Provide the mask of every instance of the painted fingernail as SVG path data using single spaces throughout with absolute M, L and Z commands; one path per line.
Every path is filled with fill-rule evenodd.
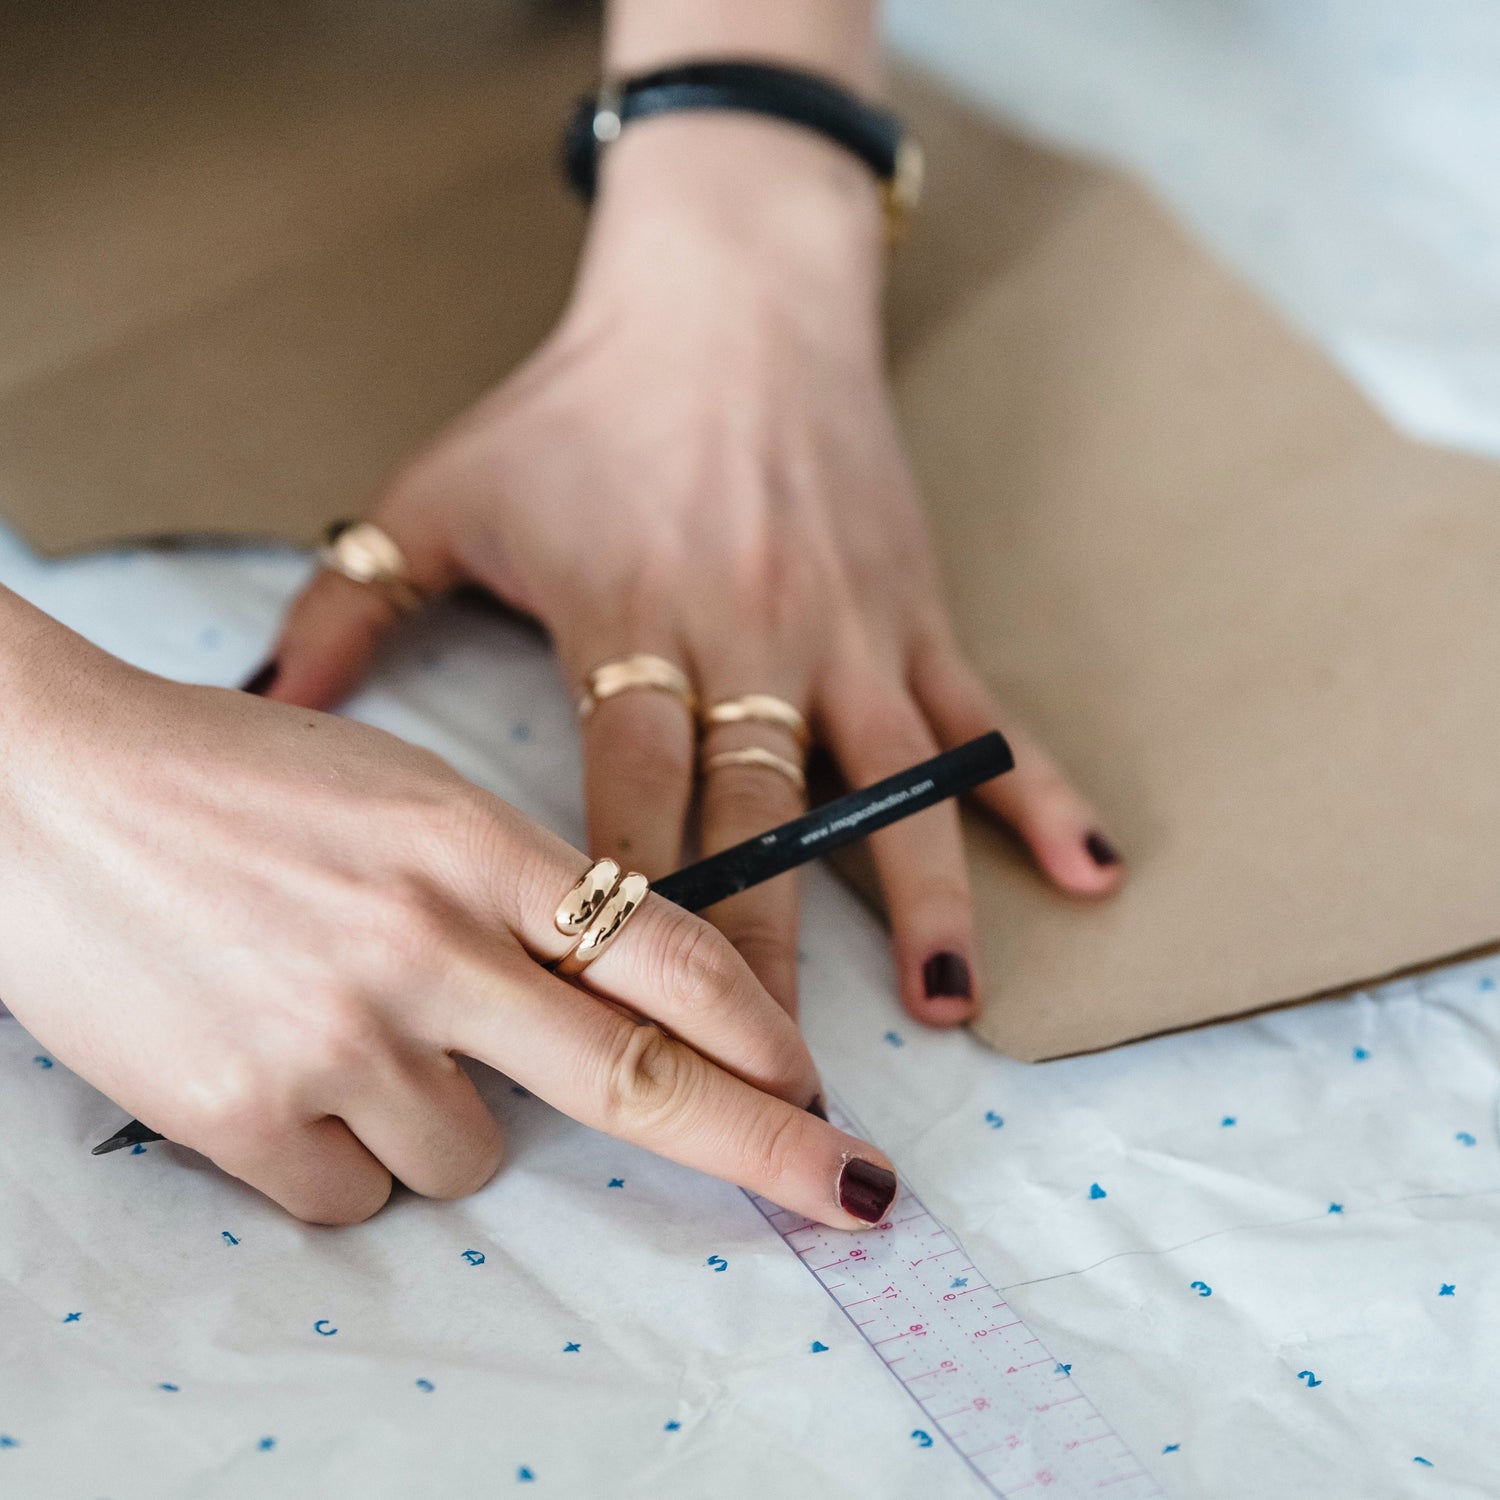
M 837 1187 L 838 1200 L 842 1208 L 853 1217 L 870 1224 L 880 1223 L 895 1200 L 898 1184 L 894 1173 L 872 1162 L 856 1157 L 847 1157 L 841 1170 Z
M 806 1111 L 825 1121 L 829 1119 L 823 1095 L 819 1092 L 806 1107 Z
M 1084 841 L 1085 848 L 1095 863 L 1101 867 L 1110 867 L 1120 863 L 1120 856 L 1111 843 L 1099 831 L 1090 831 Z
M 923 968 L 924 991 L 929 998 L 946 997 L 971 998 L 972 986 L 969 965 L 959 953 L 948 951 L 935 954 L 926 961 Z
M 242 685 L 241 690 L 251 695 L 264 695 L 274 684 L 279 674 L 279 662 L 274 659 L 267 662 Z

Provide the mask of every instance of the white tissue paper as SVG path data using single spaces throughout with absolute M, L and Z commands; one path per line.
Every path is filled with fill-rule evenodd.
M 302 1226 L 188 1152 L 163 1144 L 95 1159 L 88 1151 L 122 1116 L 9 1019 L 0 1021 L 0 1490 L 6 1500 L 214 1500 L 245 1497 L 537 1495 L 600 1498 L 982 1496 L 986 1491 L 806 1268 L 739 1191 L 590 1133 L 486 1070 L 476 1070 L 510 1137 L 508 1166 L 474 1199 L 446 1205 L 401 1195 L 370 1223 L 343 1231 Z M 1500 1070 L 1499 969 L 1476 964 L 1364 994 L 1038 1067 L 1006 1061 L 962 1035 L 925 1033 L 898 1010 L 882 932 L 826 873 L 807 880 L 805 1027 L 826 1079 L 1168 1496 L 1224 1500 L 1493 1495 L 1499 1487 L 1494 1407 L 1500 1171 L 1495 1108 Z M 459 769 L 578 840 L 579 757 L 565 693 L 542 643 L 503 619 L 453 606 L 412 624 L 353 713 L 443 752 Z M 43 565 L 0 537 L 0 580 L 128 659 L 173 677 L 232 685 L 252 671 L 307 563 L 291 554 L 131 554 Z

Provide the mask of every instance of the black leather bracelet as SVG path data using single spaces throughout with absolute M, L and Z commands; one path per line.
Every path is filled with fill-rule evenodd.
M 813 73 L 784 66 L 729 60 L 681 64 L 622 80 L 605 81 L 596 96 L 581 99 L 564 135 L 564 159 L 568 180 L 587 201 L 595 191 L 600 151 L 631 121 L 667 112 L 708 109 L 745 111 L 781 119 L 816 131 L 861 158 L 881 182 L 888 229 L 897 233 L 920 197 L 923 161 L 918 143 L 906 134 L 897 116 L 869 103 L 842 86 Z

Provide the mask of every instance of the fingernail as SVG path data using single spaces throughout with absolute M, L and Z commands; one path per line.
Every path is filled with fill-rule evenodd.
M 806 1107 L 806 1111 L 825 1121 L 829 1119 L 823 1095 L 819 1092 Z
M 1096 831 L 1090 831 L 1084 841 L 1085 848 L 1096 864 L 1101 867 L 1110 867 L 1120 863 L 1120 856 L 1114 847 L 1103 835 Z
M 896 1199 L 898 1184 L 894 1173 L 872 1162 L 856 1157 L 847 1157 L 841 1170 L 837 1187 L 838 1200 L 842 1208 L 852 1216 L 872 1225 L 881 1221 Z
M 923 978 L 926 995 L 930 998 L 943 997 L 971 998 L 972 984 L 968 963 L 960 954 L 951 951 L 936 953 L 925 962 L 923 969 Z
M 242 685 L 241 690 L 251 695 L 264 695 L 273 685 L 279 674 L 279 662 L 274 659 L 267 662 Z

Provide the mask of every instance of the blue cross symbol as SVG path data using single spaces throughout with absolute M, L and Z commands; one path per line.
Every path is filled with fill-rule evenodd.
M 64 1323 L 74 1323 L 80 1321 L 82 1316 L 81 1312 L 71 1312 L 64 1317 Z
M 565 1344 L 565 1348 L 563 1352 L 578 1352 L 582 1349 L 580 1343 L 571 1341 Z
M 1330 1203 L 1327 1212 L 1330 1214 L 1342 1214 L 1344 1210 L 1342 1203 Z
M 608 1184 L 609 1188 L 614 1188 L 623 1189 L 625 1185 L 624 1179 L 618 1178 L 611 1178 Z
M 957 1289 L 967 1287 L 968 1283 L 967 1278 L 957 1277 L 951 1283 L 952 1289 Z
M 1441 1284 L 1439 1295 L 1451 1297 L 1455 1295 L 1456 1288 L 1454 1284 Z

